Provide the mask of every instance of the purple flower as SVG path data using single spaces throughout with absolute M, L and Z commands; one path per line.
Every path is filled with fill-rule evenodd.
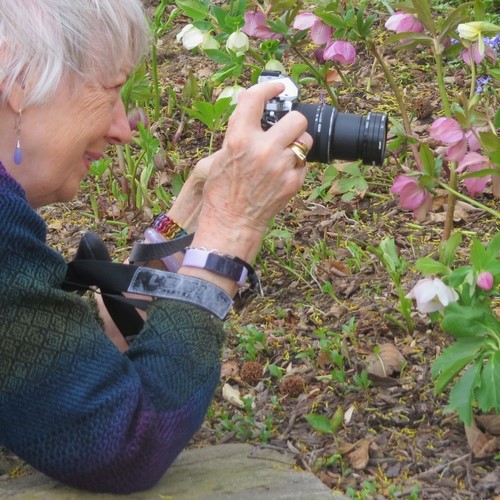
M 467 150 L 467 138 L 465 132 L 459 123 L 455 119 L 451 118 L 441 117 L 434 121 L 429 130 L 429 135 L 434 139 L 450 146 L 446 150 L 446 156 L 449 161 L 458 161 L 462 160 Z
M 311 38 L 314 43 L 318 45 L 326 44 L 330 39 L 332 35 L 332 27 L 323 22 L 319 17 L 312 13 L 305 12 L 297 15 L 293 24 L 293 28 L 301 30 L 307 29 L 311 29 Z
M 341 64 L 346 65 L 350 65 L 355 61 L 356 55 L 356 51 L 353 45 L 350 42 L 338 40 L 332 42 L 324 49 L 323 56 L 324 60 L 335 60 Z
M 494 278 L 492 274 L 489 272 L 482 272 L 478 275 L 477 282 L 477 286 L 482 289 L 486 291 L 490 291 L 493 287 L 494 282 Z
M 491 62 L 496 63 L 497 56 L 494 50 L 490 45 L 486 44 L 484 46 L 484 51 L 482 54 L 479 48 L 479 44 L 475 41 L 470 47 L 465 49 L 461 52 L 460 56 L 467 65 L 471 66 L 471 56 L 475 64 L 479 64 L 486 58 L 490 59 Z
M 386 21 L 385 26 L 388 30 L 394 31 L 398 34 L 401 33 L 414 32 L 416 33 L 424 31 L 424 27 L 417 17 L 411 14 L 406 13 L 402 12 L 396 12 Z
M 241 30 L 249 36 L 254 37 L 260 39 L 268 39 L 279 38 L 282 36 L 275 33 L 274 34 L 266 23 L 266 16 L 262 11 L 258 10 L 252 11 L 247 11 L 244 15 L 245 24 Z

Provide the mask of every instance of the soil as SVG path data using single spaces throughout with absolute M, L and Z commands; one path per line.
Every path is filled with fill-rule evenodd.
M 359 498 L 414 498 L 437 499 L 493 498 L 500 495 L 499 449 L 480 458 L 472 454 L 462 423 L 455 414 L 446 411 L 447 393 L 436 397 L 430 371 L 433 360 L 451 340 L 436 326 L 415 314 L 416 330 L 410 335 L 393 318 L 403 321 L 397 310 L 398 300 L 394 286 L 372 250 L 385 237 L 394 238 L 401 256 L 411 264 L 402 282 L 408 291 L 420 276 L 411 269 L 416 258 L 436 254 L 443 227 L 445 197 L 441 197 L 426 221 L 417 223 L 389 192 L 393 177 L 401 170 L 401 152 L 392 152 L 383 167 L 368 167 L 363 171 L 370 188 L 347 201 L 327 190 L 311 201 L 310 196 L 323 180 L 326 166 L 312 165 L 304 188 L 275 221 L 281 237 L 268 235 L 256 264 L 264 292 L 227 321 L 228 341 L 224 351 L 221 382 L 204 424 L 192 441 L 192 447 L 242 441 L 292 453 L 299 468 L 310 470 L 334 490 Z M 98 197 L 101 220 L 84 214 L 93 214 L 89 193 L 93 186 L 90 182 L 74 202 L 52 206 L 41 211 L 49 226 L 49 243 L 71 259 L 82 231 L 88 229 L 99 232 L 118 261 L 126 257 L 134 240 L 139 239 L 153 216 L 149 210 L 120 212 L 114 200 L 105 194 Z M 423 51 L 401 52 L 385 49 L 385 58 L 395 67 L 400 83 L 404 82 L 415 133 L 424 136 L 429 125 L 441 112 L 440 101 L 428 57 Z M 360 115 L 372 110 L 399 116 L 393 95 L 369 55 L 360 50 L 357 62 L 344 73 L 356 87 L 339 86 L 339 108 Z M 171 144 L 179 124 L 177 117 L 156 127 L 168 160 L 158 180 L 168 189 L 174 173 L 186 172 L 208 149 L 208 133 L 195 122 L 187 123 L 175 147 Z M 161 85 L 179 94 L 191 70 L 198 79 L 207 78 L 214 67 L 206 58 L 184 51 L 173 36 L 187 21 L 181 18 L 160 43 Z M 499 225 L 482 211 L 463 203 L 457 212 L 455 227 L 469 236 L 474 234 L 486 241 Z M 392 374 L 365 376 L 381 346 L 404 358 Z M 318 433 L 304 417 L 309 414 L 340 417 L 335 431 Z M 253 408 L 241 409 L 227 401 L 222 388 L 227 384 L 253 399 Z M 450 93 L 466 89 L 468 84 L 460 68 L 449 66 Z M 304 88 L 306 98 L 319 101 L 322 89 L 313 85 Z M 489 191 L 477 197 L 482 204 L 499 207 Z M 128 233 L 121 233 L 121 226 L 109 224 L 109 220 L 128 223 Z M 364 90 L 371 75 L 371 91 Z M 466 258 L 465 250 L 458 259 Z

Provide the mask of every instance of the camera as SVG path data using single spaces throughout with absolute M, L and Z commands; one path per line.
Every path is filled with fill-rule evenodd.
M 266 130 L 290 111 L 295 110 L 303 114 L 307 120 L 307 131 L 313 138 L 313 146 L 307 156 L 307 160 L 328 163 L 335 159 L 348 161 L 361 160 L 366 164 L 380 165 L 384 162 L 388 122 L 385 114 L 371 112 L 364 116 L 340 112 L 332 106 L 320 104 L 298 103 L 299 88 L 291 78 L 284 75 L 278 71 L 270 71 L 264 70 L 258 80 L 259 83 L 270 81 L 278 81 L 285 84 L 285 90 L 279 95 L 266 103 L 262 119 L 262 127 Z

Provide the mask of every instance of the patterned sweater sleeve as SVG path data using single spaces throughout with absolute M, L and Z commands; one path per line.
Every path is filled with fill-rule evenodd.
M 219 378 L 221 349 L 224 339 L 222 322 L 200 308 L 176 301 L 158 300 L 150 307 L 144 328 L 127 353 L 121 354 L 107 338 L 84 299 L 59 289 L 67 267 L 62 257 L 45 245 L 45 225 L 38 215 L 28 207 L 20 187 L 2 173 L 0 167 L 0 442 L 46 474 L 67 484 L 92 491 L 124 493 L 148 489 L 158 480 L 201 425 Z

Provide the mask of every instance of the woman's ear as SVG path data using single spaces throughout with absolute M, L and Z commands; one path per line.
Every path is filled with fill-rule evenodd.
M 1 100 L 5 102 L 7 106 L 11 108 L 14 113 L 17 113 L 23 109 L 25 98 L 25 93 L 24 86 L 16 82 L 14 84 L 11 88 L 9 92 L 5 94 L 7 91 L 4 79 L 3 81 L 0 81 L 0 95 L 2 98 Z

